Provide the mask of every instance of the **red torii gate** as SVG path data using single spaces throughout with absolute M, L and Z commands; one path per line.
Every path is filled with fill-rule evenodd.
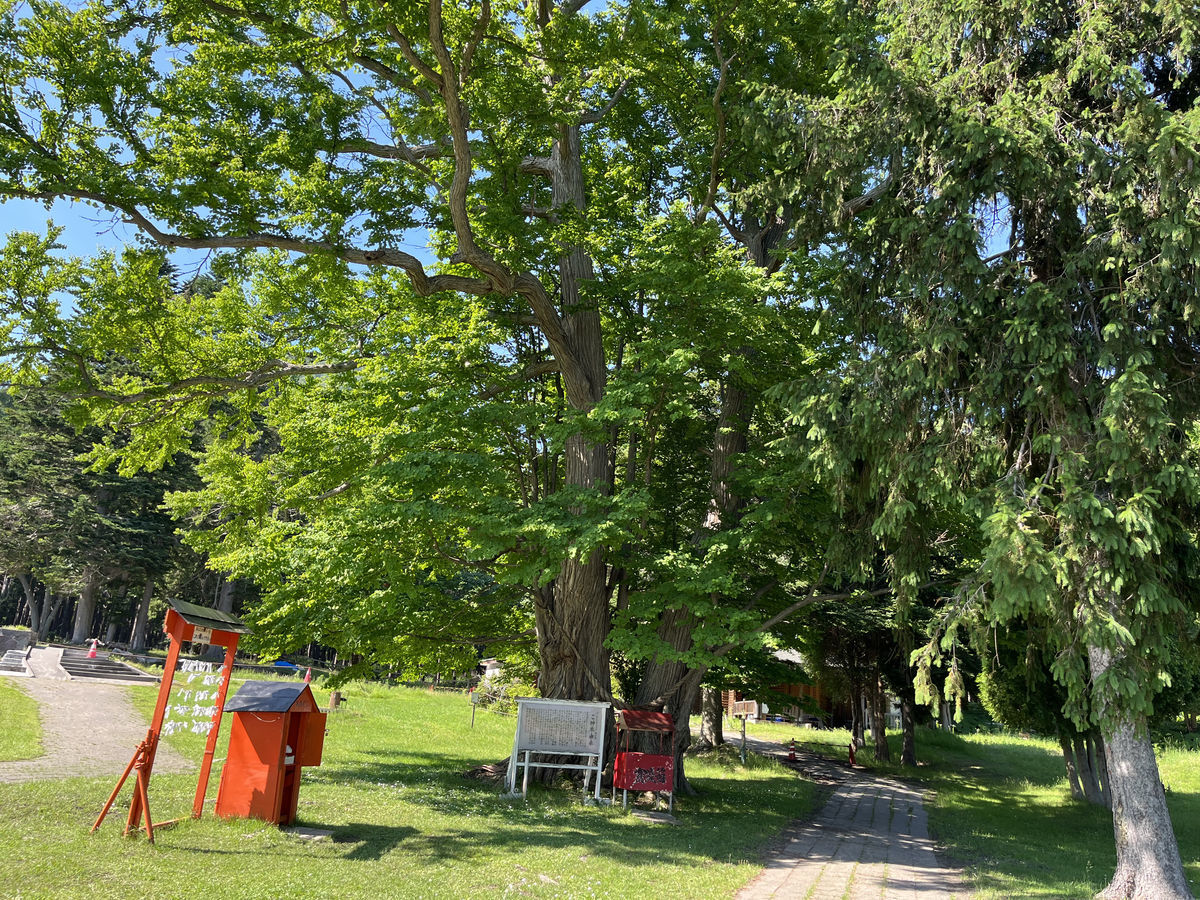
M 135 788 L 128 815 L 124 835 L 136 830 L 142 820 L 149 842 L 154 840 L 153 828 L 172 824 L 175 820 L 153 824 L 149 809 L 148 786 L 182 644 L 187 642 L 222 646 L 226 648 L 218 694 L 198 781 L 193 807 L 192 818 L 201 817 L 219 733 L 220 723 L 238 641 L 241 635 L 251 631 L 239 619 L 227 613 L 178 600 L 170 600 L 163 631 L 171 638 L 155 710 L 146 737 L 138 745 L 131 760 L 91 829 L 94 833 L 106 817 L 131 772 L 136 771 Z

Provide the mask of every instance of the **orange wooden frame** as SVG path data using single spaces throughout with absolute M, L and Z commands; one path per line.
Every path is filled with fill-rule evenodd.
M 182 644 L 192 639 L 197 626 L 189 622 L 175 608 L 169 608 L 166 615 L 164 629 L 170 640 L 163 676 L 152 720 L 146 736 L 138 745 L 131 759 L 91 829 L 94 833 L 103 822 L 131 773 L 136 772 L 135 787 L 124 830 L 126 837 L 143 825 L 149 842 L 154 842 L 154 829 L 173 824 L 175 820 L 153 824 L 149 808 L 148 787 Z M 209 733 L 199 775 L 191 818 L 199 818 L 202 814 L 218 738 L 223 710 L 240 633 L 245 630 L 229 631 L 212 628 L 209 642 L 226 648 L 212 728 Z

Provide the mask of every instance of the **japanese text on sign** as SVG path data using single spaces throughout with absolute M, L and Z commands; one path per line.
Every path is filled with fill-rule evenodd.
M 571 754 L 602 754 L 604 717 L 607 713 L 607 705 L 548 701 L 544 700 L 532 701 L 523 699 L 520 709 L 517 743 L 518 749 L 540 752 Z

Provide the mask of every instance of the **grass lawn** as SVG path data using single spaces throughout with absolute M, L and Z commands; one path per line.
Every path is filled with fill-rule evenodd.
M 929 729 L 917 730 L 917 770 L 873 763 L 871 745 L 857 754 L 857 761 L 874 771 L 921 783 L 934 794 L 929 808 L 930 828 L 951 862 L 962 865 L 973 880 L 977 898 L 1041 897 L 1049 898 L 1089 898 L 1108 883 L 1116 863 L 1111 816 L 1107 810 L 1072 799 L 1060 751 L 1053 742 L 1002 735 L 981 734 L 960 736 Z M 1174 750 L 1160 754 L 1159 764 L 1180 849 L 1193 892 L 1200 890 L 1200 753 Z M 748 726 L 748 736 L 783 742 L 795 736 L 798 746 L 845 760 L 851 735 L 845 730 L 818 731 L 762 722 Z M 899 758 L 900 735 L 888 736 L 893 758 Z
M 305 770 L 297 823 L 333 831 L 332 840 L 309 843 L 253 820 L 221 821 L 210 815 L 156 833 L 156 844 L 121 837 L 129 787 L 97 834 L 87 832 L 116 781 L 112 777 L 0 786 L 0 858 L 6 862 L 0 894 L 25 897 L 183 897 L 228 898 L 483 897 L 509 894 L 554 897 L 727 897 L 758 872 L 760 851 L 791 819 L 809 813 L 818 797 L 815 787 L 772 762 L 754 758 L 743 768 L 732 751 L 687 763 L 702 796 L 676 800 L 677 827 L 649 825 L 616 808 L 582 806 L 580 793 L 531 788 L 529 802 L 501 797 L 497 787 L 461 777 L 466 768 L 507 757 L 516 721 L 480 711 L 472 730 L 466 696 L 378 686 L 351 686 L 341 709 L 330 716 L 322 767 Z M 156 774 L 151 782 L 150 805 L 159 822 L 188 813 L 196 776 Z M 189 758 L 199 760 L 204 739 L 184 732 L 164 738 Z M 143 711 L 153 708 L 154 688 L 130 688 Z M 214 773 L 209 809 L 218 789 Z
M 41 729 L 36 702 L 19 687 L 15 678 L 0 677 L 0 761 L 12 761 L 36 758 L 41 755 Z

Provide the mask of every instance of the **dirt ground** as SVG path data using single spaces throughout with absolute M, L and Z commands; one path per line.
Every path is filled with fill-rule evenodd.
M 132 705 L 128 686 L 89 679 L 69 680 L 57 663 L 57 651 L 51 647 L 34 650 L 29 662 L 34 677 L 14 677 L 9 680 L 38 701 L 45 755 L 31 760 L 0 763 L 0 783 L 95 775 L 120 775 L 132 757 L 137 745 L 146 735 L 148 722 Z M 195 769 L 194 765 L 164 744 L 160 744 L 153 767 L 156 772 L 180 772 Z

